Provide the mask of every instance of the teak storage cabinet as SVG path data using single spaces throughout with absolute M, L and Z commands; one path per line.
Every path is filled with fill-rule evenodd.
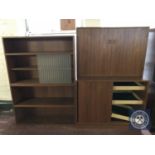
M 147 99 L 147 88 L 148 82 L 142 80 L 143 69 L 144 65 L 147 43 L 147 39 L 149 28 L 147 27 L 124 27 L 120 28 L 77 28 L 77 61 L 78 93 L 78 123 L 103 123 L 110 122 L 116 119 L 128 121 L 129 119 L 128 115 L 124 115 L 124 111 L 136 109 L 141 109 L 145 108 Z M 126 110 L 122 110 L 123 107 Z
M 53 36 L 41 37 L 37 36 L 35 37 L 13 37 L 3 38 L 6 59 L 7 63 L 11 89 L 15 112 L 17 122 L 23 121 L 46 122 L 57 122 L 74 123 L 76 122 L 77 110 L 76 100 L 77 96 L 77 90 L 74 73 L 74 36 Z

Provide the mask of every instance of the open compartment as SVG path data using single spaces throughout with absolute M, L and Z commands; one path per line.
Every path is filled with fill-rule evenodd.
M 145 108 L 147 100 L 147 85 L 148 85 L 147 81 L 118 81 L 113 83 L 113 89 L 112 106 L 112 114 L 111 116 L 112 120 L 116 120 L 129 121 L 129 117 L 131 114 L 133 110 L 142 110 Z
M 111 118 L 114 119 L 118 120 L 129 121 L 129 117 L 133 110 L 134 109 L 130 106 L 118 105 L 113 105 L 112 108 L 112 113 Z
M 73 52 L 73 37 L 71 36 L 57 36 L 55 37 L 29 37 L 9 38 L 5 38 L 3 39 L 5 51 L 7 52 L 5 53 L 9 55 L 22 54 L 28 54 L 48 52 Z
M 62 123 L 65 117 L 65 121 L 69 122 L 76 119 L 76 103 L 75 91 L 74 93 L 75 89 L 74 87 L 13 87 L 12 90 L 14 104 L 16 115 L 17 113 L 17 121 L 21 120 L 23 121 L 24 119 L 30 121 L 40 120 L 40 119 L 44 120 L 49 119 L 53 122 L 58 121 L 58 122 L 62 120 Z M 27 116 L 26 118 L 24 117 Z M 69 120 L 66 119 L 68 118 Z
M 26 68 L 30 68 L 30 69 L 32 68 L 36 68 L 37 70 L 37 57 L 34 55 L 26 56 L 18 55 L 20 56 L 16 56 L 6 57 L 8 64 L 11 70 L 16 70 Z
M 113 97 L 112 102 L 113 106 L 115 104 L 143 104 L 144 102 L 144 100 L 140 98 L 141 97 L 137 95 L 137 92 L 129 91 L 124 91 L 126 92 L 122 91 L 124 92 L 119 91 L 121 92 L 113 92 Z
M 74 105 L 74 87 L 68 87 L 70 86 L 62 87 L 64 86 L 56 87 L 49 87 L 45 86 L 47 87 L 13 87 L 12 89 L 12 93 L 15 106 L 16 107 L 23 107 L 42 106 L 52 106 L 50 107 L 57 105 L 59 106 L 60 104 L 65 105 Z
M 131 90 L 145 90 L 146 88 L 147 83 L 145 82 L 138 82 L 140 81 L 136 82 L 124 82 L 120 81 L 122 82 L 114 82 L 113 85 L 113 90 L 116 91 Z
M 13 82 L 14 83 L 18 82 L 31 80 L 36 81 L 38 81 L 39 77 L 38 76 L 38 69 L 37 60 L 35 56 L 15 56 L 11 57 L 6 57 L 7 60 L 8 70 L 9 75 L 11 84 L 11 86 Z
M 129 121 L 131 114 L 136 110 L 144 110 L 144 106 L 142 105 L 112 105 L 112 112 L 111 117 L 112 121 L 119 121 L 117 120 L 124 121 Z
M 73 73 L 74 68 L 73 57 L 69 54 L 65 54 L 59 53 L 61 54 L 38 54 L 34 56 L 17 56 L 7 57 L 7 62 L 8 62 L 10 78 L 11 84 L 15 85 L 19 83 L 21 83 L 25 84 L 25 80 L 27 84 L 29 80 L 30 84 L 31 83 L 34 81 L 36 83 L 59 83 L 66 84 L 64 83 L 71 84 L 74 80 L 74 71 Z
M 16 122 L 21 123 L 48 123 L 46 124 L 53 123 L 65 123 L 72 124 L 76 122 L 75 109 L 74 107 L 70 108 L 64 108 L 66 107 L 59 108 L 55 108 L 47 107 L 49 108 L 43 107 L 36 107 L 26 108 L 18 107 L 20 108 L 15 108 L 16 120 Z

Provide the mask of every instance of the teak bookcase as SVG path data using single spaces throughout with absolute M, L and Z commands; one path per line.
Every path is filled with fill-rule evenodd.
M 148 82 L 143 80 L 142 79 L 143 70 L 146 52 L 147 42 L 149 27 L 143 27 L 101 28 L 90 28 L 77 28 L 77 55 L 78 97 L 78 124 L 95 123 L 102 123 L 116 121 L 118 120 L 129 121 L 129 113 L 124 113 L 136 109 L 141 109 L 145 108 L 147 99 L 147 90 Z
M 76 100 L 77 96 L 77 88 L 75 80 L 74 67 L 74 36 L 62 36 L 40 37 L 36 36 L 34 37 L 13 37 L 3 38 L 6 60 L 7 63 L 11 89 L 15 112 L 16 120 L 18 122 L 25 121 L 32 122 L 59 122 L 72 123 L 76 122 L 77 110 Z
M 147 92 L 148 82 L 143 80 L 142 77 L 147 45 L 147 40 L 149 28 L 147 27 L 124 27 L 120 28 L 77 28 L 77 83 L 75 76 L 74 53 L 74 36 L 49 36 L 14 37 L 3 38 L 5 53 L 8 69 L 10 83 L 16 118 L 17 122 L 27 121 L 40 122 L 68 123 L 89 124 L 100 124 L 117 122 L 122 121 L 129 121 L 129 111 L 136 109 L 143 109 L 146 107 L 147 99 Z

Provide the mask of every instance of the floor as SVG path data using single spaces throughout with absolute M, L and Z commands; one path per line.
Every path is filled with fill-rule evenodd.
M 116 135 L 138 135 L 142 132 L 129 129 L 128 126 L 122 126 L 120 130 L 120 126 L 116 125 L 116 124 L 104 126 L 105 125 L 92 126 L 94 125 L 88 126 L 73 125 L 54 124 L 35 124 L 31 123 L 31 124 L 24 123 L 16 124 L 15 122 L 14 113 L 12 112 L 0 112 L 0 134 L 3 135 Z

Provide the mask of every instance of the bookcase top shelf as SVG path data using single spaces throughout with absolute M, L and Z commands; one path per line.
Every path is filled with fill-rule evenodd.
M 48 39 L 52 39 L 51 38 L 55 39 L 59 39 L 64 38 L 62 39 L 69 38 L 73 38 L 75 35 L 75 33 L 71 34 L 71 33 L 67 34 L 62 34 L 56 35 L 58 34 L 46 35 L 36 35 L 22 36 L 6 36 L 2 37 L 4 40 L 9 39 L 28 39 L 26 40 L 31 39 L 46 39 L 44 38 Z

